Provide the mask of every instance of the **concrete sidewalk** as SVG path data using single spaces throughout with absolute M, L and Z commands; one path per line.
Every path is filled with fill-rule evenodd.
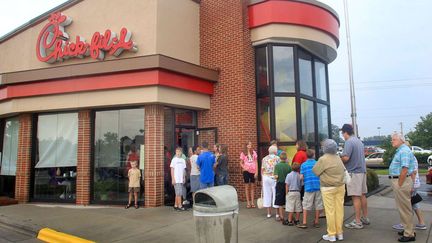
M 175 212 L 171 207 L 164 207 L 147 209 L 141 208 L 137 210 L 133 208 L 127 210 L 121 207 L 104 207 L 90 206 L 86 207 L 42 204 L 25 204 L 0 207 L 0 224 L 6 224 L 30 232 L 38 232 L 41 228 L 48 227 L 59 231 L 99 242 L 185 242 L 189 243 L 194 241 L 194 223 L 192 211 L 184 212 Z M 303 243 L 314 242 L 320 242 L 322 234 L 325 234 L 325 219 L 321 220 L 322 227 L 320 229 L 310 228 L 302 230 L 295 227 L 284 226 L 274 220 L 265 218 L 266 210 L 246 209 L 242 203 L 239 216 L 239 242 L 295 242 L 299 241 Z M 400 222 L 393 198 L 378 196 L 369 197 L 369 213 L 372 224 L 361 230 L 348 230 L 344 232 L 345 242 L 397 242 L 397 233 L 391 229 L 391 225 Z M 417 242 L 432 242 L 431 230 L 432 206 L 424 203 L 423 207 L 428 229 L 417 232 Z M 345 220 L 352 220 L 352 207 L 345 207 Z

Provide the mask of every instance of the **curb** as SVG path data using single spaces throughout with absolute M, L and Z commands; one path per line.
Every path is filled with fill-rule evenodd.
M 48 228 L 44 228 L 40 230 L 38 234 L 37 239 L 41 240 L 45 242 L 56 243 L 56 242 L 69 243 L 94 243 L 96 242 L 92 241 L 78 237 L 64 233 L 56 231 L 52 229 Z

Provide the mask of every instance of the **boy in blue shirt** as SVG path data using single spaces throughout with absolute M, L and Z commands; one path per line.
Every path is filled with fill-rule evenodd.
M 305 192 L 303 199 L 303 220 L 302 224 L 297 225 L 297 227 L 302 228 L 307 228 L 307 212 L 315 209 L 315 219 L 313 224 L 315 228 L 319 228 L 319 216 L 322 209 L 323 211 L 323 204 L 320 189 L 320 183 L 319 178 L 312 172 L 312 168 L 313 168 L 317 161 L 314 159 L 315 155 L 315 151 L 310 149 L 306 151 L 308 160 L 303 163 L 300 168 L 300 176 L 302 179 L 304 184 Z
M 215 186 L 214 185 L 214 179 L 215 175 L 214 172 L 213 167 L 215 163 L 215 158 L 214 154 L 209 151 L 208 148 L 208 143 L 203 141 L 201 154 L 199 155 L 197 160 L 197 164 L 200 170 L 200 189 L 202 189 Z

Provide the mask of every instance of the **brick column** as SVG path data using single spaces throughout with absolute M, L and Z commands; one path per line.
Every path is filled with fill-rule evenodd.
M 18 148 L 18 153 L 16 174 L 15 191 L 15 198 L 21 203 L 25 203 L 29 201 L 30 187 L 31 161 L 32 139 L 32 118 L 31 114 L 23 114 L 19 116 L 19 125 Z
M 161 105 L 149 105 L 145 107 L 145 154 L 145 160 L 144 179 L 145 191 L 144 195 L 145 199 L 145 207 L 153 207 L 162 206 L 164 203 L 164 164 L 163 166 L 164 159 L 163 155 L 164 139 L 164 107 Z
M 88 205 L 90 202 L 90 189 L 91 173 L 90 169 L 91 157 L 91 112 L 88 110 L 83 110 L 78 112 L 78 137 L 77 160 L 77 167 L 76 190 L 76 204 L 83 205 Z

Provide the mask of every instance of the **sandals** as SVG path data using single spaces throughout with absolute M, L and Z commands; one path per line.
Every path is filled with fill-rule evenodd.
M 305 229 L 309 227 L 305 224 L 297 224 L 299 225 L 296 225 L 298 228 Z
M 250 206 L 249 204 L 245 207 L 249 209 L 250 207 L 251 209 L 251 204 Z
M 134 207 L 136 208 L 134 209 L 136 209 L 140 208 L 139 207 L 138 203 L 137 205 L 136 203 Z
M 253 204 L 252 203 L 251 208 L 255 208 L 257 207 Z
M 131 208 L 129 207 L 132 205 L 128 204 L 125 206 L 125 209 Z

